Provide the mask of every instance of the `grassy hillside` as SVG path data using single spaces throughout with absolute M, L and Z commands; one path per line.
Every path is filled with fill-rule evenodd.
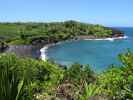
M 66 22 L 62 22 L 44 23 L 9 23 L 0 23 L 0 40 L 4 41 L 9 44 L 33 44 L 37 42 L 38 43 L 47 43 L 56 42 L 64 40 L 76 38 L 77 36 L 84 35 L 91 35 L 97 37 L 109 37 L 113 35 L 112 29 L 106 28 L 103 26 L 99 25 L 95 25 L 83 23 L 78 22 L 74 21 L 64 21 Z

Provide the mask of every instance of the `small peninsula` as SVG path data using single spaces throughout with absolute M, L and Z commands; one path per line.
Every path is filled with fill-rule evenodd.
M 32 44 L 33 45 L 40 44 L 44 44 L 56 43 L 62 41 L 76 39 L 91 39 L 106 38 L 123 37 L 124 35 L 124 33 L 116 29 L 102 26 L 103 25 L 96 25 L 78 22 L 71 20 L 70 21 L 60 22 L 42 23 L 27 22 L 27 23 L 18 22 L 14 23 L 0 23 L 0 41 L 6 43 L 4 44 L 13 45 L 20 45 L 25 44 L 23 45 L 28 45 Z

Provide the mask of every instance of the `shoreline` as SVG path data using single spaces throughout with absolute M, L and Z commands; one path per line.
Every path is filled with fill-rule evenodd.
M 63 43 L 75 41 L 79 41 L 75 39 L 71 39 L 69 40 L 62 41 L 55 43 L 50 43 L 45 45 L 40 49 L 41 55 L 40 54 L 40 59 L 46 61 L 47 59 L 48 61 L 47 56 L 46 54 L 49 47 L 55 46 Z
M 111 41 L 123 39 L 127 39 L 128 37 L 129 36 L 124 36 L 114 37 L 100 38 L 88 38 L 89 36 L 85 38 L 85 35 L 84 38 L 79 37 L 77 38 L 68 40 L 62 41 L 55 43 L 50 43 L 45 45 L 40 49 L 41 55 L 40 54 L 40 59 L 44 61 L 48 60 L 47 53 L 48 48 L 54 46 L 64 43 L 69 42 L 83 40 L 93 40 L 100 41 L 105 40 L 103 41 L 107 40 L 105 41 Z

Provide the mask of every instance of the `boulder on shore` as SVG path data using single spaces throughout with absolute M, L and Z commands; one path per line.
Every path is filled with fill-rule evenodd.
M 0 50 L 1 52 L 5 50 L 8 46 L 7 44 L 1 41 L 0 42 Z

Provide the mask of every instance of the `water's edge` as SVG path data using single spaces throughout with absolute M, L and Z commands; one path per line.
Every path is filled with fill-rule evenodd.
M 73 39 L 59 42 L 55 43 L 51 43 L 44 46 L 42 46 L 44 47 L 40 49 L 41 55 L 40 54 L 40 59 L 42 59 L 44 61 L 48 60 L 47 53 L 48 48 L 58 45 L 63 43 L 75 41 L 84 40 L 91 40 L 102 41 L 102 40 L 106 41 L 104 40 L 108 41 L 112 41 L 122 39 L 126 39 L 129 37 L 127 36 L 122 36 L 124 37 L 120 37 L 106 38 L 102 38 L 90 39 L 92 38 L 88 39 L 90 38 L 82 39 Z

